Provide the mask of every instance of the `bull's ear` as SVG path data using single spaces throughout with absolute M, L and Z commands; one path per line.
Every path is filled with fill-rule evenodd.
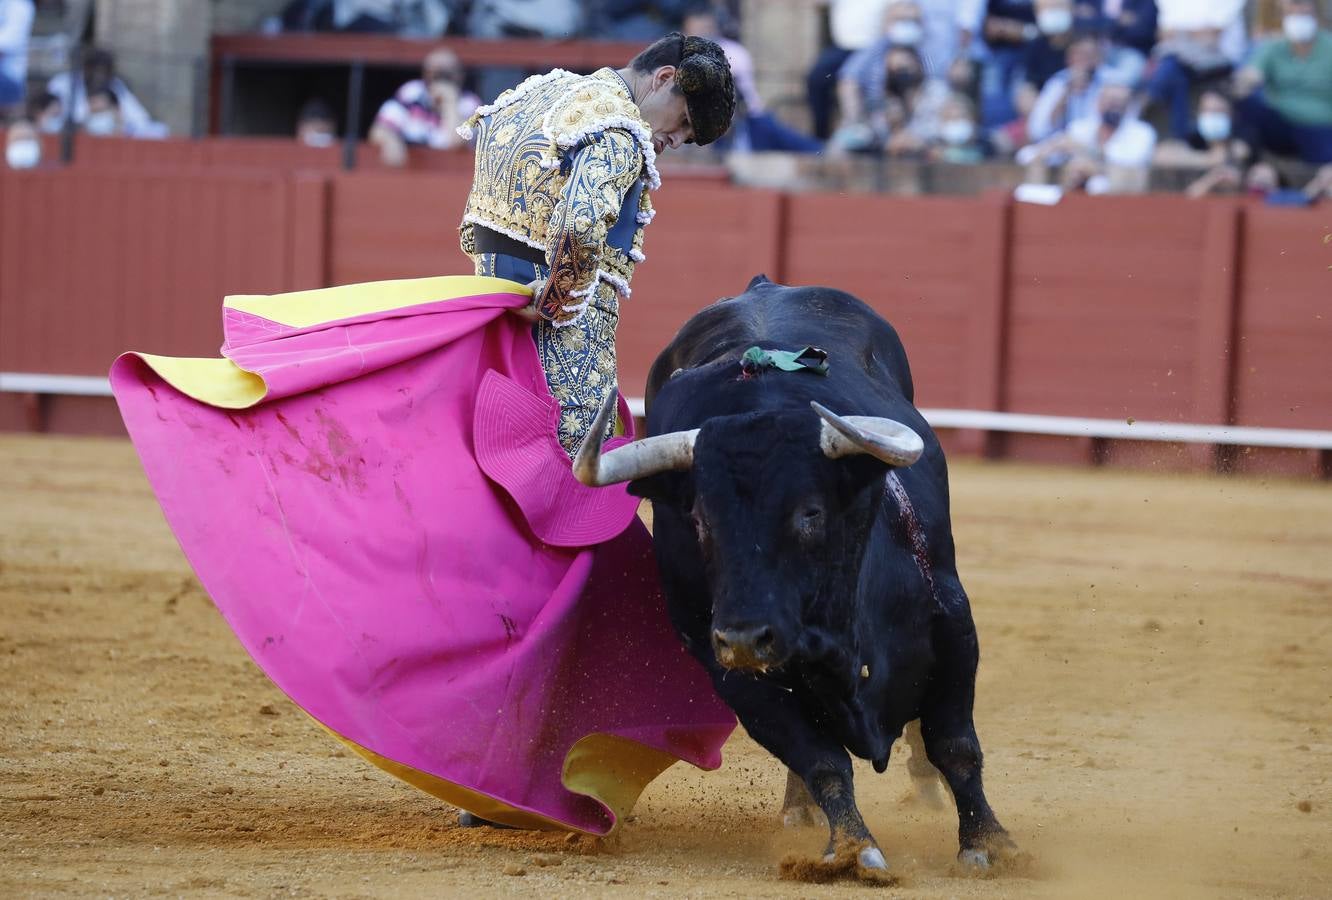
M 630 481 L 626 487 L 629 494 L 649 500 L 655 503 L 661 503 L 685 509 L 692 509 L 693 498 L 689 480 L 684 474 L 676 472 L 663 472 Z

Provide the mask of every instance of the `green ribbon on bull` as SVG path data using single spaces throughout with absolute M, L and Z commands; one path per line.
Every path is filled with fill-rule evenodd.
M 798 351 L 766 350 L 755 345 L 743 352 L 740 362 L 741 368 L 746 375 L 756 375 L 759 370 L 773 368 L 789 372 L 806 371 L 821 375 L 827 375 L 829 369 L 827 351 L 814 347 L 806 347 Z

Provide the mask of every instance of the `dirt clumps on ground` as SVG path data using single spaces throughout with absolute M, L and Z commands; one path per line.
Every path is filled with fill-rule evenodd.
M 287 700 L 252 663 L 193 578 L 125 441 L 0 436 L 0 896 L 18 898 L 134 896 L 343 898 L 532 897 L 865 897 L 867 886 L 853 879 L 820 884 L 780 879 L 782 859 L 819 859 L 827 829 L 780 827 L 784 770 L 741 732 L 726 746 L 724 768 L 711 774 L 676 765 L 652 784 L 615 839 L 458 826 L 456 811 L 354 758 Z M 884 775 L 855 763 L 857 800 L 902 892 L 917 900 L 952 898 L 1324 898 L 1332 878 L 1332 703 L 1332 486 L 1307 482 L 1146 474 L 959 462 L 952 466 L 952 501 L 960 573 L 972 599 L 982 650 L 975 711 L 990 802 L 1017 844 L 1018 856 L 978 879 L 957 867 L 957 819 L 946 791 L 942 810 L 914 800 L 900 747 Z

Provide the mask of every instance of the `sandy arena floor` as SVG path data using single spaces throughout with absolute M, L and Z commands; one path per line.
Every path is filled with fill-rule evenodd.
M 346 754 L 279 693 L 251 663 L 197 585 L 160 516 L 130 447 L 122 441 L 0 437 L 0 896 L 417 897 L 466 896 L 866 896 L 862 884 L 820 886 L 777 881 L 777 863 L 786 854 L 819 852 L 825 836 L 776 826 L 782 776 L 777 764 L 744 737 L 733 739 L 722 771 L 704 774 L 678 765 L 652 786 L 617 840 L 567 842 L 564 835 L 458 829 L 453 811 Z M 987 753 L 988 794 L 1001 819 L 1035 861 L 1023 872 L 978 880 L 954 872 L 955 815 L 914 802 L 899 758 L 884 777 L 859 769 L 860 805 L 903 882 L 882 894 L 911 897 L 1328 897 L 1332 890 L 1332 486 L 1293 482 L 1180 477 L 971 464 L 956 466 L 953 488 L 959 556 L 981 632 L 983 655 L 976 721 Z

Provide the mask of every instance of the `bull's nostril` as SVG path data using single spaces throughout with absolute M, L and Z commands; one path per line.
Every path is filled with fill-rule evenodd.
M 775 641 L 775 636 L 771 628 L 764 626 L 756 635 L 753 642 L 756 649 L 762 652 L 771 650 Z
M 720 649 L 728 647 L 729 643 L 724 632 L 718 628 L 713 634 L 713 640 L 716 647 Z

